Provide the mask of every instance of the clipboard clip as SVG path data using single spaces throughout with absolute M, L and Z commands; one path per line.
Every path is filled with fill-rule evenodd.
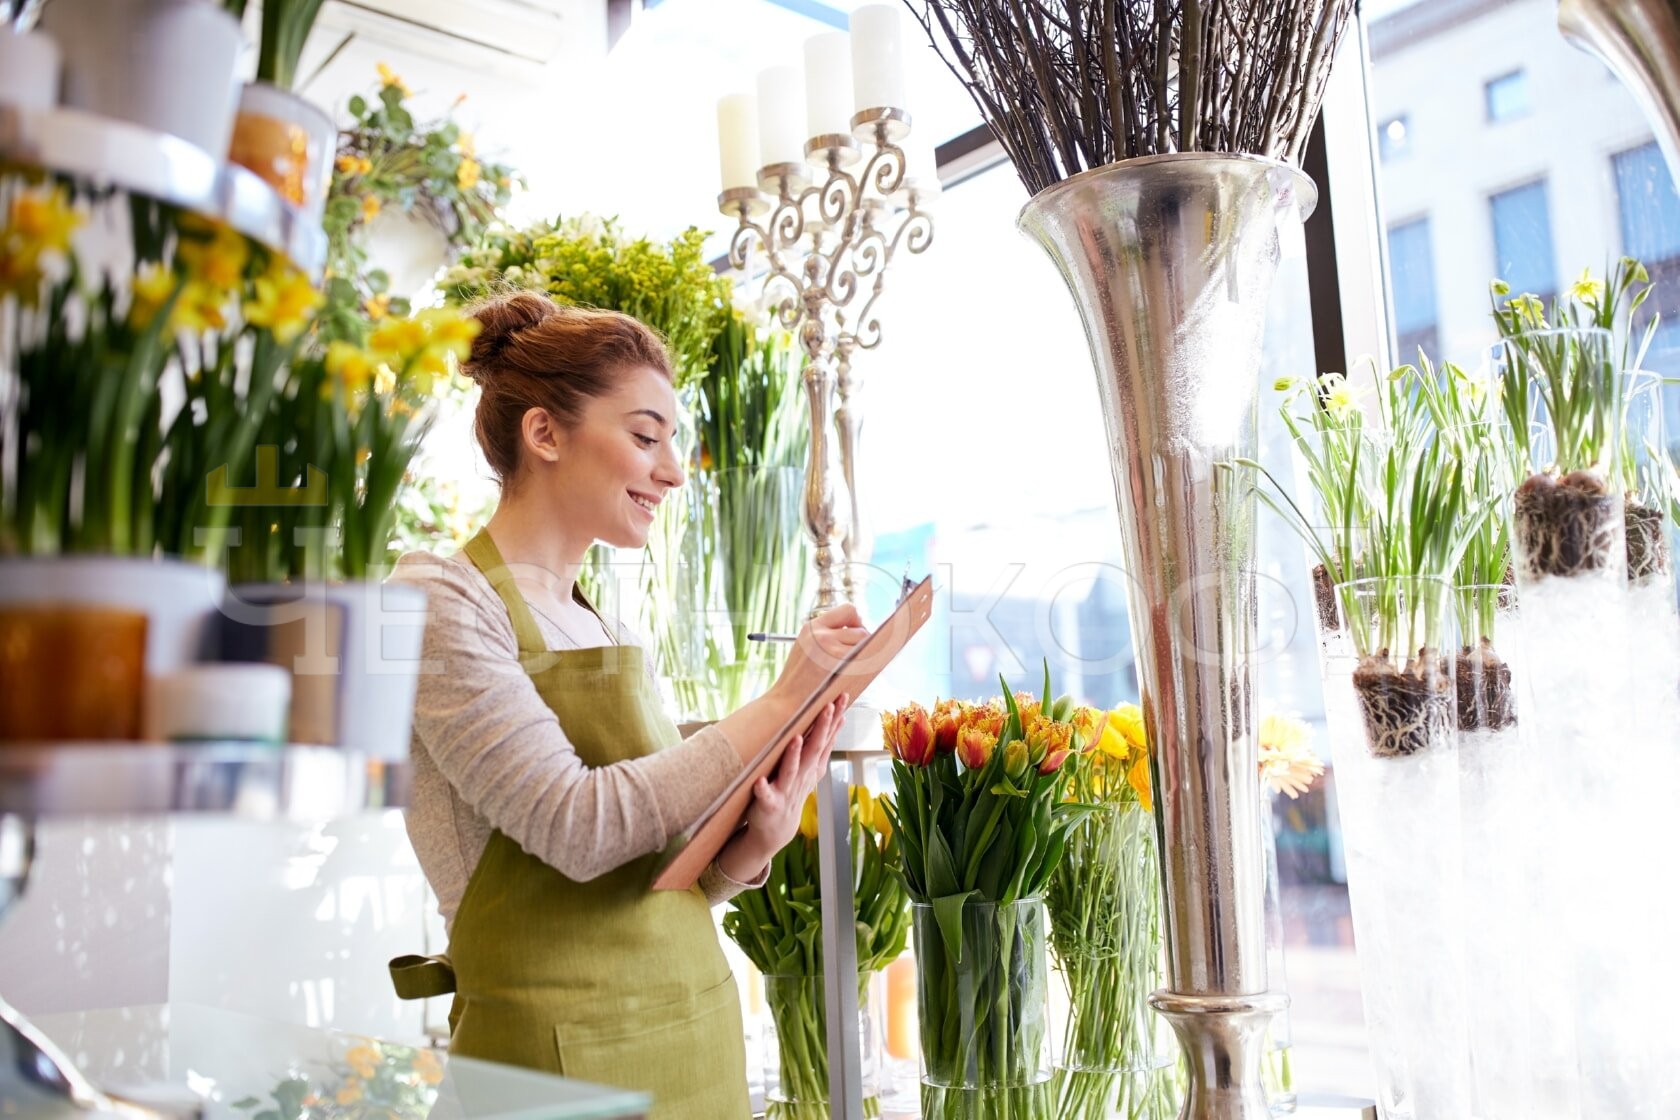
M 901 583 L 901 593 L 898 602 L 901 604 L 907 599 L 915 588 L 916 584 L 912 579 L 910 573 L 910 563 L 907 561 Z

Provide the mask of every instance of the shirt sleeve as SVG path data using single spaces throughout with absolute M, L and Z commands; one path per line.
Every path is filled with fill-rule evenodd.
M 760 888 L 767 882 L 769 870 L 768 863 L 751 882 L 740 882 L 727 875 L 715 860 L 700 876 L 698 883 L 707 900 L 709 906 L 718 906 L 744 891 Z
M 742 767 L 736 749 L 718 727 L 708 727 L 673 746 L 644 757 L 592 769 L 583 762 L 520 665 L 513 630 L 504 604 L 480 573 L 465 564 L 412 553 L 399 561 L 391 579 L 420 587 L 429 597 L 414 717 L 415 735 L 445 778 L 474 811 L 529 852 L 576 881 L 588 881 L 647 853 L 659 851 L 703 812 Z

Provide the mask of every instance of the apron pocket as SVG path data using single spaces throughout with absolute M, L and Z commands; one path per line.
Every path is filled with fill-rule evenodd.
M 735 1109 L 735 1101 L 746 1102 L 746 1077 L 743 1032 L 738 991 L 731 975 L 720 983 L 692 997 L 669 1004 L 585 1022 L 557 1024 L 554 1031 L 560 1071 L 565 1077 L 654 1094 L 653 1117 L 695 1117 L 704 1120 L 729 1120 L 746 1112 Z

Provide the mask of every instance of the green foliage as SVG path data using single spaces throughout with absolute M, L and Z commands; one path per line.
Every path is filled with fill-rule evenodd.
M 661 333 L 671 354 L 677 388 L 684 389 L 702 376 L 712 362 L 712 343 L 732 318 L 729 281 L 715 273 L 702 253 L 706 233 L 692 227 L 666 243 L 624 235 L 614 219 L 583 218 L 539 223 L 522 231 L 493 230 L 443 278 L 441 285 L 449 299 L 463 303 L 511 286 L 543 291 L 565 304 L 620 311 Z
M 324 0 L 263 0 L 261 7 L 262 24 L 256 77 L 289 91 L 296 83 L 298 62 Z M 244 0 L 236 0 L 239 15 L 243 13 Z

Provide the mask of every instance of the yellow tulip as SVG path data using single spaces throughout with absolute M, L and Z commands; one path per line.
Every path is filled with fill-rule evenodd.
M 1150 749 L 1142 709 L 1136 704 L 1127 702 L 1110 713 L 1110 724 L 1117 727 L 1125 741 L 1132 750 L 1146 752 Z
M 815 841 L 818 836 L 818 809 L 816 796 L 814 792 L 808 795 L 802 809 L 799 830 L 800 834 L 808 841 Z
M 1140 754 L 1128 772 L 1127 781 L 1137 795 L 1142 808 L 1146 812 L 1152 811 L 1152 791 L 1150 777 L 1150 764 L 1147 754 Z

